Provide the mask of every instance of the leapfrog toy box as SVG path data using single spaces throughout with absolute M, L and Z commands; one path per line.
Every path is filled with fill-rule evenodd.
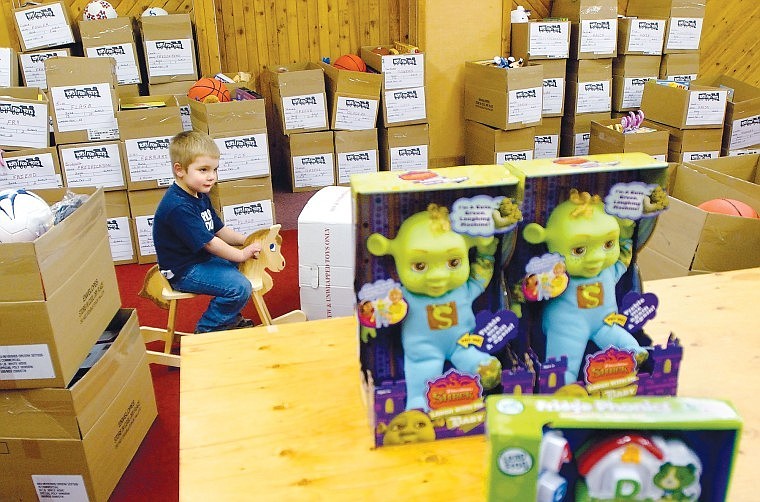
M 355 280 L 361 368 L 376 445 L 389 445 L 476 434 L 484 432 L 484 394 L 530 391 L 535 377 L 516 356 L 508 353 L 507 343 L 516 327 L 516 316 L 506 309 L 502 273 L 514 249 L 516 223 L 521 219 L 517 180 L 503 165 L 449 167 L 424 171 L 368 173 L 350 177 L 357 225 Z
M 488 396 L 487 401 L 487 492 L 489 501 L 585 502 L 622 501 L 726 501 L 731 473 L 737 455 L 742 425 L 741 419 L 729 403 L 713 399 L 670 397 L 636 397 L 621 399 L 574 398 L 567 396 Z
M 676 338 L 654 342 L 645 333 L 645 323 L 657 314 L 658 299 L 652 294 L 642 291 L 635 258 L 651 234 L 659 214 L 667 209 L 667 165 L 643 153 L 623 153 L 512 162 L 505 165 L 519 181 L 522 218 L 516 232 L 516 248 L 503 273 L 511 310 L 519 317 L 516 334 L 510 342 L 511 350 L 531 363 L 536 375 L 535 393 L 567 393 L 608 397 L 639 395 L 672 395 L 676 393 L 682 349 Z

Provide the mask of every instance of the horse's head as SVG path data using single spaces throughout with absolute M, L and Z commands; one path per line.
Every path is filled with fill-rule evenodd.
M 261 251 L 258 259 L 263 261 L 265 267 L 275 272 L 281 272 L 285 267 L 286 263 L 281 249 L 282 243 L 282 237 L 279 233 L 281 225 L 277 224 L 270 227 L 261 241 Z

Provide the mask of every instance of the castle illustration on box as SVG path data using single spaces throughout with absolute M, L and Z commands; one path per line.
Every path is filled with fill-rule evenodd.
M 355 283 L 362 378 L 367 393 L 376 445 L 390 445 L 484 433 L 485 396 L 492 394 L 553 394 L 614 397 L 638 395 L 675 395 L 682 348 L 675 336 L 655 344 L 644 332 L 644 324 L 657 314 L 657 297 L 642 290 L 634 258 L 653 231 L 658 214 L 667 208 L 667 165 L 642 154 L 608 154 L 582 157 L 520 161 L 500 166 L 461 166 L 416 172 L 382 172 L 351 177 L 357 225 Z

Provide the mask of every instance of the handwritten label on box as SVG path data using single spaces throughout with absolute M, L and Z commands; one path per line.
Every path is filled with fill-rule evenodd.
M 13 101 L 0 99 L 0 145 L 12 146 L 14 147 L 43 148 L 48 146 L 49 133 L 48 103 L 38 103 Z
M 120 85 L 133 84 L 141 83 L 138 66 L 135 58 L 134 45 L 131 43 L 124 43 L 120 44 L 110 45 L 95 47 L 88 47 L 86 50 L 86 55 L 91 58 L 98 57 L 110 57 L 115 58 L 117 79 Z
M 426 112 L 425 87 L 418 87 L 416 88 L 389 90 L 384 93 L 386 124 L 391 124 L 405 122 L 415 120 L 422 120 L 426 118 Z
M 106 83 L 87 84 L 55 87 L 50 88 L 58 131 L 63 132 L 86 130 L 105 130 L 118 129 L 114 109 L 113 99 L 110 84 Z
M 569 41 L 568 32 L 570 28 L 567 22 L 558 23 L 550 22 L 540 22 L 536 23 L 529 23 L 530 32 L 529 36 L 530 56 L 534 58 L 540 56 L 551 58 L 565 59 L 569 57 Z
M 266 132 L 258 134 L 246 135 L 216 139 L 214 140 L 220 151 L 220 155 L 218 171 L 218 177 L 220 181 L 245 177 L 268 176 L 270 172 L 270 165 Z
M 308 187 L 327 186 L 335 184 L 334 165 L 333 153 L 320 154 L 292 157 L 294 180 L 295 187 L 299 188 Z
M 378 154 L 377 150 L 372 149 L 368 150 L 347 152 L 341 152 L 337 153 L 338 183 L 342 184 L 349 183 L 351 175 L 355 174 L 376 172 L 378 169 Z
M 107 218 L 107 226 L 110 248 L 113 261 L 131 260 L 135 258 L 129 221 L 129 217 L 123 217 Z
M 416 87 L 420 87 L 424 86 L 424 54 L 398 54 L 392 55 L 382 56 L 382 70 L 385 89 L 395 89 Z
M 617 19 L 592 20 L 581 20 L 580 47 L 580 52 L 584 53 L 605 54 L 609 54 L 615 52 L 617 44 Z
M 76 187 L 92 186 L 108 188 L 113 187 L 120 187 L 124 185 L 124 173 L 118 144 L 95 144 L 86 147 L 60 148 L 61 159 L 67 182 L 67 186 Z
M 428 170 L 428 145 L 419 145 L 399 147 L 390 147 L 390 171 L 407 171 Z
M 5 158 L 6 167 L 0 170 L 0 186 L 7 188 L 34 188 L 38 189 L 47 188 L 59 188 L 63 185 L 60 175 L 55 172 L 55 166 L 53 157 L 51 153 L 41 153 Z
M 168 179 L 172 177 L 172 173 L 171 162 L 169 154 L 169 144 L 172 136 L 155 137 L 124 140 L 130 178 L 131 182 Z
M 193 52 L 194 48 L 192 39 L 176 39 L 172 40 L 145 40 L 146 51 L 146 55 L 149 77 L 164 76 L 187 75 L 195 73 L 195 68 L 193 62 Z
M 70 44 L 75 42 L 71 28 L 67 21 L 61 3 L 51 3 L 15 12 L 16 21 L 24 43 L 25 50 L 31 50 L 48 46 L 56 46 Z
M 267 228 L 274 224 L 272 205 L 272 201 L 268 199 L 253 201 L 239 204 L 224 206 L 222 208 L 222 215 L 224 223 L 240 233 L 247 235 L 263 228 Z
M 668 36 L 665 46 L 666 50 L 697 50 L 699 46 L 703 22 L 703 18 L 670 18 Z
M 508 116 L 508 123 L 538 123 L 541 119 L 542 114 L 543 90 L 540 86 L 533 88 L 510 90 L 508 94 L 509 103 Z
M 337 102 L 334 128 L 346 130 L 361 130 L 374 128 L 376 124 L 378 105 L 378 100 L 372 99 L 353 97 L 338 96 Z
M 27 87 L 38 87 L 41 89 L 47 89 L 47 84 L 44 61 L 52 57 L 68 57 L 68 53 L 64 50 L 53 50 L 32 54 L 20 54 L 21 65 L 25 83 Z

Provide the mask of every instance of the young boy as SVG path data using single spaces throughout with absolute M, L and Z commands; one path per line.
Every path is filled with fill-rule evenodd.
M 160 270 L 175 290 L 213 296 L 205 312 L 196 325 L 195 333 L 250 327 L 253 323 L 239 314 L 252 294 L 250 281 L 238 271 L 237 264 L 258 256 L 261 247 L 256 243 L 242 248 L 233 247 L 244 245 L 245 236 L 224 225 L 212 207 L 208 194 L 216 181 L 220 152 L 213 140 L 205 133 L 191 131 L 177 134 L 170 142 L 170 157 L 175 181 L 167 190 L 157 208 L 153 222 L 153 237 Z

